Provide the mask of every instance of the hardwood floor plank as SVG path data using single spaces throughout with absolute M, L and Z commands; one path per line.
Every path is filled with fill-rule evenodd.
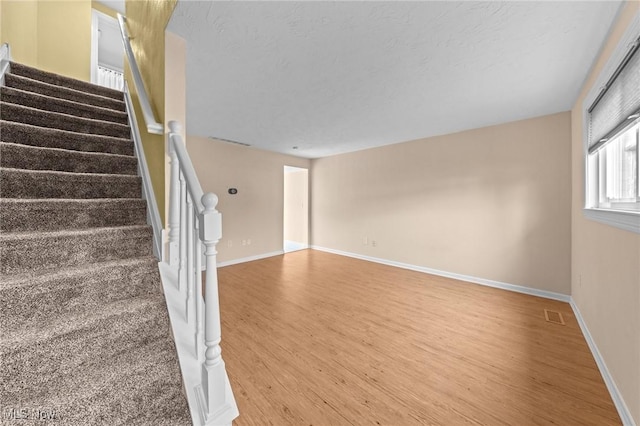
M 617 425 L 622 424 L 569 304 L 311 250 L 306 250 L 219 269 L 223 355 L 241 414 L 235 425 L 425 425 Z M 566 326 L 545 321 L 544 309 L 562 312 Z

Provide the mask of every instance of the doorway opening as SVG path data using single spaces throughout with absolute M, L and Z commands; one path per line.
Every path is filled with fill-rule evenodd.
M 288 166 L 284 166 L 284 194 L 283 217 L 283 249 L 285 253 L 298 250 L 307 249 L 309 244 L 309 192 L 308 169 Z
M 91 52 L 91 82 L 103 86 L 118 90 L 124 90 L 124 77 L 123 73 L 124 65 L 124 53 L 122 39 L 118 22 L 115 18 L 93 9 L 92 10 L 92 29 Z

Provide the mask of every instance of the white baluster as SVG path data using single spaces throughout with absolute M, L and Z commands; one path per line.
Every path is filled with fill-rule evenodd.
M 202 379 L 201 388 L 198 388 L 199 400 L 206 421 L 211 421 L 233 415 L 233 406 L 227 401 L 226 388 L 226 376 L 224 364 L 221 354 L 221 331 L 216 263 L 216 245 L 221 237 L 221 215 L 215 208 L 218 200 L 217 196 L 211 193 L 206 193 L 202 198 L 204 210 L 200 217 L 201 221 L 200 236 L 205 246 L 206 265 L 205 290 L 205 359 L 202 365 Z
M 170 168 L 170 193 L 169 224 L 169 232 L 168 236 L 169 250 L 168 261 L 171 266 L 177 267 L 179 263 L 179 229 L 180 211 L 179 192 L 180 188 L 179 177 L 179 162 L 171 138 L 171 133 L 179 134 L 182 127 L 177 121 L 172 121 L 168 124 L 170 129 L 169 142 Z
M 179 199 L 180 203 L 180 221 L 179 244 L 179 267 L 178 280 L 180 293 L 186 296 L 187 291 L 186 288 L 186 240 L 188 231 L 186 227 L 186 200 L 188 196 L 186 192 L 186 183 L 182 171 L 179 172 L 180 181 L 180 195 Z M 185 316 L 186 318 L 186 311 Z
M 195 344 L 195 354 L 197 359 L 201 360 L 203 353 L 204 340 L 203 329 L 203 321 L 204 301 L 202 291 L 202 278 L 201 255 L 202 257 L 201 242 L 199 232 L 199 221 L 197 218 L 195 222 L 196 237 L 194 240 L 195 248 L 195 252 L 194 256 L 195 260 L 195 283 L 196 289 L 195 293 L 196 315 Z
M 195 313 L 193 308 L 194 292 L 194 248 L 193 244 L 194 236 L 194 218 L 193 205 L 191 195 L 187 192 L 186 199 L 186 214 L 187 222 L 186 226 L 187 240 L 187 263 L 186 274 L 187 292 L 185 300 L 185 309 L 187 324 L 194 326 L 194 317 Z

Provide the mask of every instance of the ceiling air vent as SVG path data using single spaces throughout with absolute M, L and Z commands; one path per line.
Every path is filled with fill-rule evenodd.
M 248 147 L 252 146 L 249 144 L 236 141 L 218 137 L 213 136 L 209 136 L 210 139 L 213 139 L 229 143 L 247 147 Z

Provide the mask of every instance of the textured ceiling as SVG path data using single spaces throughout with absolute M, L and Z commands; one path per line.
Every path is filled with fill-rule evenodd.
M 320 157 L 569 110 L 573 103 L 619 9 L 620 2 L 216 2 L 180 0 L 167 28 L 187 40 L 187 133 L 227 139 L 274 151 L 310 158 Z

